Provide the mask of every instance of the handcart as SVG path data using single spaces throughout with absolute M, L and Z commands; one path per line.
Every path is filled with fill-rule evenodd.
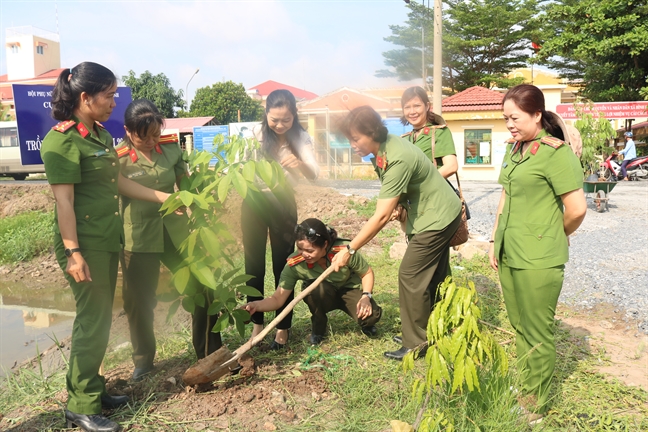
M 584 181 L 583 188 L 585 193 L 587 197 L 592 197 L 595 204 L 598 212 L 604 212 L 608 207 L 608 196 L 618 182 L 600 181 Z

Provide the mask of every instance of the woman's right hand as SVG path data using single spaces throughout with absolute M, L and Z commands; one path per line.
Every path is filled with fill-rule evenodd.
M 252 301 L 254 302 L 250 302 L 242 306 L 241 308 L 245 310 L 251 315 L 252 315 L 255 313 L 258 306 L 258 301 Z
M 498 269 L 498 261 L 495 255 L 495 250 L 494 243 L 490 243 L 489 252 L 488 250 L 489 261 L 492 268 L 497 271 Z
M 81 253 L 74 253 L 68 259 L 66 270 L 67 273 L 74 278 L 77 283 L 92 281 L 89 268 Z

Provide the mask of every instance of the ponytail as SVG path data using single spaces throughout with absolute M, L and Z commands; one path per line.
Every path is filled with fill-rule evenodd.
M 69 120 L 80 101 L 80 97 L 83 92 L 87 93 L 89 96 L 93 96 L 112 87 L 117 82 L 117 78 L 110 70 L 103 66 L 96 63 L 88 62 L 84 62 L 72 68 L 63 70 L 57 79 L 52 94 L 52 117 L 57 120 L 62 121 Z
M 542 108 L 541 112 L 542 126 L 545 131 L 552 136 L 560 139 L 564 141 L 566 138 L 561 127 L 556 118 L 548 112 Z

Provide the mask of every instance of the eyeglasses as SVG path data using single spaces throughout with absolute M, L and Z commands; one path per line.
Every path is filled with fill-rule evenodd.
M 307 240 L 311 241 L 315 241 L 317 238 L 322 236 L 315 231 L 315 230 L 304 223 L 295 225 L 294 233 L 295 233 L 297 237 L 304 236 Z

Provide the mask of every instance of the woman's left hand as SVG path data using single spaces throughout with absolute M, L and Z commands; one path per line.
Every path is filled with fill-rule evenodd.
M 331 266 L 332 266 L 335 272 L 338 272 L 341 268 L 346 266 L 348 263 L 350 259 L 350 254 L 347 249 L 343 249 L 343 250 L 337 253 L 334 257 L 331 262 Z
M 289 154 L 280 161 L 280 164 L 285 168 L 294 169 L 298 168 L 300 164 L 300 160 L 296 158 L 294 154 Z
M 364 319 L 372 315 L 372 306 L 369 298 L 363 295 L 361 299 L 357 302 L 357 308 L 356 312 L 358 319 Z

